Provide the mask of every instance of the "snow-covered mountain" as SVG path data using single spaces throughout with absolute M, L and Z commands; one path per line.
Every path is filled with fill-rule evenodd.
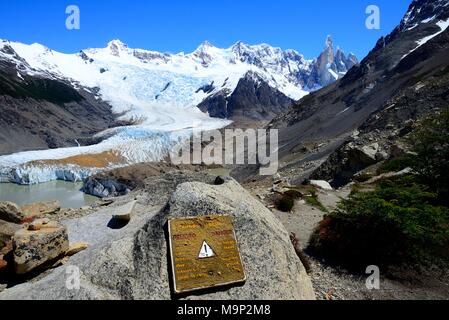
M 334 53 L 331 37 L 326 40 L 326 48 L 319 58 L 314 60 L 306 60 L 304 56 L 293 50 L 284 50 L 264 44 L 252 46 L 239 42 L 227 49 L 219 49 L 207 42 L 202 43 L 193 53 L 170 54 L 138 49 L 132 49 L 118 40 L 111 41 L 106 48 L 82 50 L 79 54 L 62 54 L 38 44 L 27 45 L 15 42 L 0 41 L 0 57 L 12 59 L 17 63 L 19 71 L 70 80 L 76 85 L 88 88 L 98 88 L 101 97 L 112 104 L 116 112 L 131 111 L 128 116 L 148 117 L 147 113 L 142 113 L 142 106 L 157 106 L 169 104 L 173 107 L 182 108 L 195 107 L 207 97 L 224 89 L 232 93 L 240 80 L 250 71 L 256 73 L 271 86 L 293 99 L 297 100 L 309 92 L 331 83 L 347 72 L 358 61 L 352 53 L 348 57 L 339 49 Z M 208 91 L 200 90 L 208 85 Z
M 205 130 L 223 127 L 229 123 L 225 118 L 231 117 L 231 112 L 216 112 L 209 117 L 207 102 L 218 94 L 224 103 L 223 108 L 234 109 L 240 115 L 253 115 L 257 118 L 266 116 L 271 118 L 289 106 L 290 102 L 336 80 L 357 62 L 353 55 L 346 56 L 339 48 L 334 52 L 332 41 L 329 36 L 324 52 L 317 59 L 309 60 L 294 50 L 284 50 L 266 45 L 249 45 L 239 42 L 227 49 L 220 49 L 207 42 L 202 43 L 194 52 L 173 54 L 130 48 L 119 40 L 112 41 L 104 48 L 86 49 L 74 54 L 60 53 L 39 44 L 28 45 L 0 39 L 0 60 L 17 67 L 17 81 L 27 82 L 27 77 L 31 77 L 55 80 L 68 84 L 78 90 L 92 94 L 99 100 L 108 102 L 113 107 L 113 112 L 120 115 L 119 120 L 133 120 L 137 125 L 109 129 L 99 134 L 97 138 L 102 141 L 99 145 L 28 152 L 0 157 L 0 166 L 16 167 L 30 161 L 62 159 L 79 155 L 113 151 L 126 163 L 159 160 L 166 156 L 168 150 L 191 129 Z M 257 111 L 249 110 L 251 106 L 243 105 L 238 101 L 248 88 L 255 92 L 261 92 L 265 99 L 256 96 L 246 97 L 248 102 L 256 105 Z M 20 177 L 14 180 L 31 181 L 47 179 L 47 172 L 44 178 Z

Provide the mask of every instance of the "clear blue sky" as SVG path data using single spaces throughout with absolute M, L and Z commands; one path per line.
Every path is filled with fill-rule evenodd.
M 350 0 L 346 1 L 324 0 L 212 0 L 205 1 L 191 0 L 71 0 L 0 0 L 0 38 L 28 43 L 39 42 L 55 50 L 65 52 L 76 52 L 87 47 L 104 47 L 109 40 L 120 39 L 131 47 L 170 52 L 192 52 L 202 41 L 207 40 L 219 47 L 228 47 L 239 40 L 252 44 L 266 43 L 286 49 L 290 48 L 298 50 L 308 58 L 315 58 L 323 48 L 326 35 L 331 34 L 336 45 L 340 45 L 347 52 L 352 51 L 360 58 L 364 57 L 380 36 L 388 34 L 399 22 L 406 11 L 411 0 Z M 369 30 L 365 28 L 365 8 L 371 4 L 375 4 L 381 8 L 381 30 Z M 69 31 L 65 27 L 65 8 L 71 4 L 79 5 L 81 13 L 81 29 Z

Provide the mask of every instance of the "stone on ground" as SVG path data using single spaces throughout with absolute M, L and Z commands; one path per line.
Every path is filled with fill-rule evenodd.
M 130 221 L 135 207 L 137 203 L 137 201 L 132 201 L 122 206 L 121 206 L 113 208 L 110 208 L 112 215 L 113 219 L 123 221 Z
M 322 180 L 311 180 L 309 184 L 320 188 L 324 190 L 331 191 L 333 190 L 332 186 L 329 183 L 329 182 Z
M 15 223 L 19 223 L 23 220 L 24 216 L 19 206 L 18 207 L 15 203 L 4 201 L 0 203 L 0 220 L 3 220 L 9 222 Z
M 181 297 L 185 299 L 205 299 L 248 300 L 271 299 L 279 300 L 300 299 L 315 299 L 314 291 L 310 280 L 290 241 L 288 233 L 284 227 L 262 203 L 254 198 L 235 181 L 227 177 L 223 185 L 214 185 L 215 177 L 198 173 L 185 173 L 176 172 L 164 174 L 156 179 L 146 179 L 144 189 L 139 191 L 139 202 L 140 206 L 136 206 L 132 219 L 125 228 L 111 229 L 106 227 L 110 217 L 110 208 L 104 207 L 91 215 L 63 222 L 68 226 L 71 241 L 78 242 L 84 241 L 90 244 L 88 249 L 72 257 L 66 266 L 58 267 L 42 278 L 32 283 L 25 283 L 6 290 L 0 294 L 0 299 L 107 299 L 166 300 L 175 298 L 171 290 L 171 275 L 169 268 L 166 223 L 171 218 L 216 214 L 227 214 L 233 216 L 235 229 L 247 279 L 246 284 L 233 287 L 220 288 Z M 67 266 L 78 266 L 81 278 L 81 286 L 79 290 L 70 290 L 66 288 Z M 132 201 L 136 197 L 132 194 L 124 197 Z
M 21 209 L 25 218 L 30 217 L 37 217 L 42 216 L 46 214 L 54 214 L 58 212 L 61 208 L 59 201 L 49 201 L 47 202 L 40 202 L 22 206 Z
M 72 256 L 82 251 L 87 249 L 89 247 L 88 243 L 83 242 L 79 242 L 79 243 L 70 244 L 68 251 L 66 253 L 67 256 Z
M 35 230 L 31 230 L 23 229 L 16 232 L 13 238 L 13 251 L 15 268 L 16 274 L 25 274 L 61 256 L 69 249 L 68 236 L 66 227 L 59 225 L 58 225 Z
M 0 220 L 0 249 L 1 249 L 6 246 L 6 245 L 11 239 L 16 232 L 17 231 L 23 228 L 23 226 L 18 224 L 8 222 Z

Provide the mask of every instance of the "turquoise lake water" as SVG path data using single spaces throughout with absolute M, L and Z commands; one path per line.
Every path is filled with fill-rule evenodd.
M 82 183 L 76 183 L 61 181 L 53 181 L 51 182 L 36 185 L 26 186 L 9 183 L 0 183 L 0 201 L 10 201 L 22 205 L 36 202 L 58 200 L 60 203 L 62 208 L 79 208 L 93 203 L 100 198 L 88 195 L 80 191 L 83 185 Z

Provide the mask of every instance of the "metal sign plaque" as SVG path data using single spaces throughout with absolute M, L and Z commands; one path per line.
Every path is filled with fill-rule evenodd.
M 221 286 L 242 283 L 246 280 L 233 225 L 231 216 L 223 215 L 213 215 L 188 218 L 172 219 L 168 221 L 169 239 L 173 275 L 174 289 L 177 294 L 181 293 Z

